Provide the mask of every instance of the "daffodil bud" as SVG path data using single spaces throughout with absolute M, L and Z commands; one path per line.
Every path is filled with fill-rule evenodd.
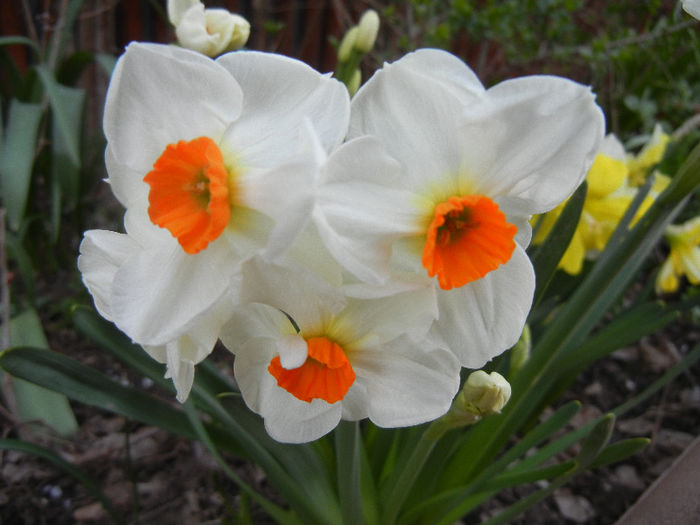
M 351 97 L 356 93 L 360 86 L 361 82 L 361 73 L 360 69 L 355 69 L 348 85 L 348 91 Z
M 470 374 L 458 398 L 459 401 L 463 401 L 467 410 L 474 409 L 483 415 L 488 415 L 499 413 L 508 401 L 511 394 L 511 387 L 507 380 L 495 371 L 488 374 L 483 371 L 479 370 Z
M 347 31 L 342 40 L 338 50 L 338 62 L 346 62 L 349 60 L 357 39 L 359 29 L 358 26 L 353 26 Z
M 378 34 L 380 22 L 379 16 L 375 10 L 370 9 L 370 10 L 365 11 L 359 21 L 358 26 L 357 38 L 354 47 L 360 52 L 367 53 L 373 49 Z
M 201 2 L 189 0 L 169 0 L 168 5 L 168 14 L 171 22 L 173 23 L 178 41 L 181 46 L 213 57 L 227 51 L 231 51 L 242 47 L 247 42 L 250 32 L 250 24 L 242 17 L 223 9 L 205 9 Z

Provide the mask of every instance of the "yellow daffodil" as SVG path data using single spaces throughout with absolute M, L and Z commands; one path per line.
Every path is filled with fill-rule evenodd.
M 680 225 L 671 225 L 667 227 L 665 235 L 670 247 L 670 252 L 668 257 L 661 267 L 656 280 L 656 293 L 672 293 L 678 289 L 681 277 L 685 276 L 691 284 L 696 285 L 700 284 L 700 215 Z

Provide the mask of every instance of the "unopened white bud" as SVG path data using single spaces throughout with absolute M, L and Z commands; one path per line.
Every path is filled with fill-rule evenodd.
M 353 73 L 353 75 L 347 87 L 350 96 L 352 96 L 356 93 L 360 86 L 361 82 L 361 73 L 360 69 L 356 69 Z
M 193 2 L 186 10 L 182 10 L 189 0 L 169 1 L 168 8 L 169 16 L 174 25 L 178 41 L 183 47 L 197 51 L 211 57 L 217 56 L 224 52 L 240 48 L 247 42 L 250 32 L 250 25 L 246 19 L 223 9 L 205 9 L 201 2 Z
M 470 374 L 461 392 L 462 397 L 461 400 L 470 405 L 483 415 L 487 415 L 499 413 L 508 401 L 511 394 L 511 387 L 507 380 L 501 375 L 496 372 L 489 373 L 479 370 Z
M 371 51 L 375 44 L 379 29 L 380 23 L 379 16 L 375 10 L 370 9 L 364 12 L 358 23 L 358 30 L 357 39 L 354 47 L 358 50 L 364 53 Z
M 355 46 L 359 29 L 357 26 L 354 26 L 347 31 L 342 40 L 338 50 L 338 62 L 344 62 L 348 61 L 351 55 L 352 51 Z

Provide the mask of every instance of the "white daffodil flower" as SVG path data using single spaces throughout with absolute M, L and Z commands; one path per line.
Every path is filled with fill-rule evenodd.
M 267 432 L 278 441 L 298 443 L 317 439 L 333 429 L 341 419 L 357 420 L 367 417 L 381 427 L 410 426 L 434 419 L 447 412 L 459 386 L 459 363 L 449 351 L 425 343 L 424 337 L 435 314 L 431 287 L 380 299 L 362 301 L 344 298 L 338 289 L 303 269 L 267 264 L 257 257 L 244 263 L 241 302 L 250 302 L 222 329 L 221 340 L 235 355 L 234 372 L 246 405 L 264 418 Z
M 346 246 L 352 253 L 379 253 L 378 230 L 382 235 L 381 258 L 393 252 L 394 283 L 398 267 L 431 283 L 436 288 L 439 313 L 432 331 L 434 337 L 452 349 L 465 367 L 477 368 L 518 341 L 530 306 L 535 285 L 533 268 L 524 250 L 531 238 L 530 216 L 551 209 L 568 197 L 582 181 L 603 139 L 604 118 L 588 88 L 562 78 L 538 76 L 506 81 L 486 91 L 466 64 L 445 51 L 420 50 L 380 69 L 360 90 L 351 103 L 350 142 L 371 134 L 400 165 L 400 171 L 380 170 L 371 177 L 347 178 L 347 189 L 334 197 L 334 211 L 343 210 L 344 224 L 337 221 L 336 229 L 351 234 L 354 242 Z M 382 274 L 381 265 L 373 264 L 377 276 Z M 363 262 L 373 262 L 363 254 Z
M 324 148 L 334 149 L 345 136 L 349 114 L 349 100 L 344 86 L 298 61 L 273 54 L 242 52 L 227 54 L 214 61 L 195 52 L 176 47 L 151 44 L 131 44 L 117 63 L 107 95 L 104 124 L 107 141 L 106 161 L 112 190 L 126 209 L 125 220 L 126 234 L 87 231 L 78 263 L 99 310 L 136 342 L 149 347 L 171 346 L 186 335 L 190 339 L 227 293 L 242 261 L 265 246 L 272 221 L 261 212 L 267 205 L 255 201 L 268 173 L 282 167 L 314 177 L 315 164 L 302 159 L 300 129 L 307 120 L 316 128 Z M 97 269 L 104 260 L 112 261 L 109 271 Z
M 169 0 L 167 6 L 169 20 L 174 25 L 177 38 L 180 45 L 211 57 L 217 56 L 227 51 L 232 51 L 243 47 L 249 38 L 250 30 L 250 25 L 246 19 L 225 9 L 210 8 L 206 9 L 199 0 Z

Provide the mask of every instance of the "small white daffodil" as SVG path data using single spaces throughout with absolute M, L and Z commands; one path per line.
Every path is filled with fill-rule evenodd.
M 358 300 L 345 298 L 337 288 L 300 268 L 292 269 L 265 263 L 256 257 L 244 265 L 241 302 L 250 302 L 222 330 L 221 340 L 235 355 L 235 376 L 246 404 L 263 417 L 268 434 L 279 441 L 299 443 L 317 439 L 334 428 L 341 419 L 358 420 L 367 417 L 381 427 L 410 426 L 435 419 L 447 411 L 459 386 L 459 363 L 449 351 L 423 341 L 433 317 L 431 289 L 427 288 L 376 300 Z
M 670 250 L 669 256 L 663 264 L 656 279 L 656 293 L 673 293 L 679 288 L 681 276 L 686 276 L 689 282 L 694 285 L 700 284 L 700 215 L 680 225 L 671 225 L 666 228 L 665 236 L 669 244 Z
M 198 0 L 169 0 L 167 5 L 168 17 L 174 26 L 178 42 L 183 47 L 197 51 L 211 57 L 215 57 L 227 51 L 232 51 L 243 47 L 247 41 L 250 33 L 250 25 L 246 19 L 241 16 L 222 9 L 213 8 L 205 9 L 204 5 Z

